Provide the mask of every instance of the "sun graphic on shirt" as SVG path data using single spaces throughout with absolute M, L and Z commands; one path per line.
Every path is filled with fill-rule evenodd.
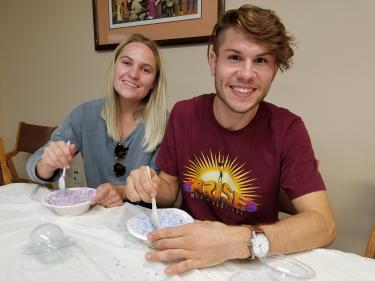
M 225 204 L 244 211 L 251 212 L 255 211 L 257 208 L 257 204 L 255 200 L 257 196 L 254 191 L 258 188 L 253 186 L 255 179 L 250 178 L 251 171 L 247 171 L 243 169 L 244 164 L 237 163 L 236 159 L 230 160 L 229 155 L 225 157 L 219 153 L 218 155 L 213 155 L 211 151 L 209 156 L 201 153 L 200 158 L 194 155 L 195 159 L 193 160 L 189 160 L 184 177 L 184 191 L 189 192 L 195 192 L 214 202 Z

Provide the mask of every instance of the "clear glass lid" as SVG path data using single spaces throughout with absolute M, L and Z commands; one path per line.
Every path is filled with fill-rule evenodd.
M 265 263 L 267 273 L 272 277 L 277 280 L 307 280 L 313 278 L 315 275 L 315 271 L 309 266 L 305 264 L 298 260 L 288 256 L 280 254 L 273 254 L 266 258 Z
M 248 269 L 239 271 L 235 273 L 231 276 L 230 281 L 249 281 L 253 280 L 260 281 L 296 281 L 309 280 L 315 276 L 315 271 L 311 267 L 292 257 L 280 254 L 271 254 L 266 258 L 264 262 L 264 266 L 259 267 L 255 266 L 252 270 Z
M 67 252 L 67 248 L 74 243 L 69 238 L 65 236 L 61 228 L 54 224 L 50 223 L 46 223 L 38 226 L 31 232 L 29 240 L 27 244 L 23 246 L 24 254 L 30 255 L 34 255 L 40 260 L 44 262 L 50 262 L 55 261 L 64 257 Z

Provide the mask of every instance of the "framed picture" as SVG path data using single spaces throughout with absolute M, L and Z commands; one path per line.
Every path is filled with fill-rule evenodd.
M 92 0 L 93 12 L 95 44 L 95 50 L 100 50 L 113 49 L 130 34 L 136 33 L 140 33 L 158 42 L 159 45 L 164 45 L 186 43 L 194 43 L 207 42 L 214 26 L 224 10 L 225 0 Z

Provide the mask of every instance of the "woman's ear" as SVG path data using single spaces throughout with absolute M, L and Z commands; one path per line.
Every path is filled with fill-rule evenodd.
M 209 54 L 209 58 L 208 59 L 211 75 L 214 76 L 216 75 L 216 70 L 217 56 L 214 51 L 211 50 Z

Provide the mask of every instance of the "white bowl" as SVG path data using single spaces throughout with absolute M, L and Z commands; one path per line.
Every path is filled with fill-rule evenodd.
M 156 230 L 153 226 L 151 222 L 151 210 L 149 210 L 145 213 L 141 213 L 134 216 L 128 220 L 127 225 L 127 231 L 135 237 L 140 239 L 148 245 L 150 244 L 147 238 L 148 233 Z M 170 227 L 175 227 L 182 224 L 193 223 L 193 218 L 186 212 L 180 209 L 174 208 L 167 208 L 163 209 L 158 209 L 158 213 L 159 217 L 160 225 L 159 229 Z
M 64 216 L 75 216 L 80 215 L 88 211 L 90 207 L 91 203 L 91 199 L 95 196 L 96 190 L 91 188 L 85 187 L 78 187 L 74 188 L 68 188 L 64 190 L 58 190 L 44 196 L 41 200 L 43 205 L 52 209 L 59 215 Z

